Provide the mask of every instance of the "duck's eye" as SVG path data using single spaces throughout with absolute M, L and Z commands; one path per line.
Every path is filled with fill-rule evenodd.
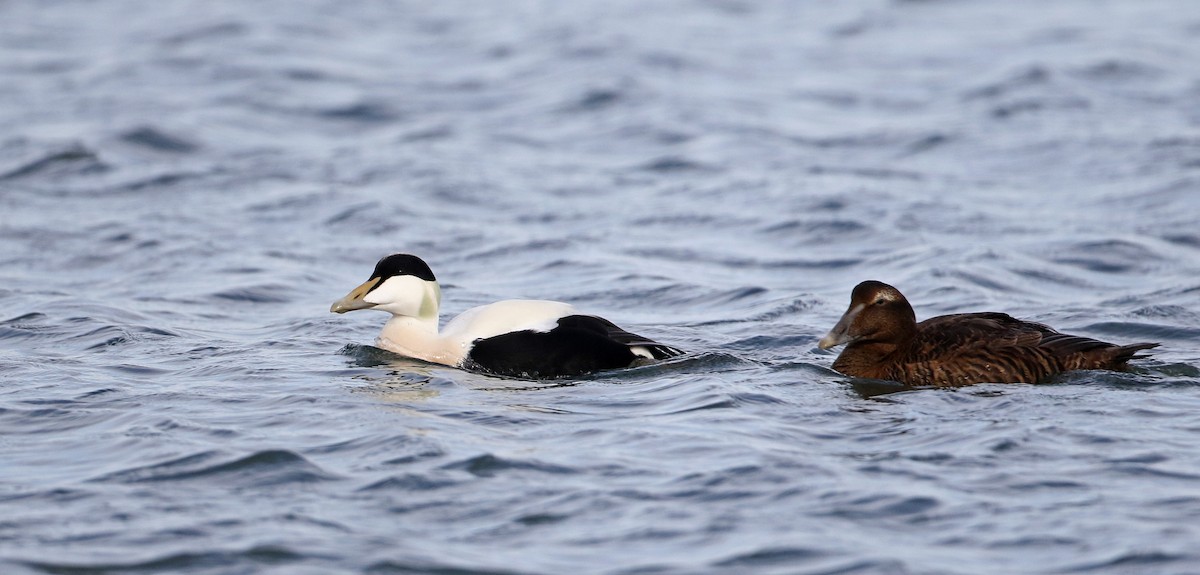
M 873 305 L 880 306 L 887 304 L 890 300 L 883 296 L 879 296 L 873 303 Z

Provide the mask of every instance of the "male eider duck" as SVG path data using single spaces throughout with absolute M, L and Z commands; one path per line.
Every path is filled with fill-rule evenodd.
M 1004 313 L 983 312 L 939 316 L 917 323 L 912 306 L 895 287 L 876 281 L 864 281 L 854 288 L 849 308 L 829 333 L 818 344 L 821 349 L 847 344 L 832 366 L 836 371 L 854 377 L 893 380 L 912 386 L 951 386 L 985 382 L 1004 383 L 1037 383 L 1064 371 L 1097 369 L 1116 370 L 1124 369 L 1128 360 L 1146 357 L 1135 353 L 1158 346 L 1156 342 L 1117 345 L 1085 337 L 1059 333 L 1046 325 L 1016 319 Z
M 369 279 L 331 306 L 330 312 L 339 313 L 362 309 L 376 309 L 392 314 L 377 340 L 380 347 L 401 355 L 426 361 L 495 375 L 535 379 L 573 376 L 606 369 L 622 368 L 682 354 L 680 350 L 629 332 L 600 317 L 579 314 L 572 306 L 561 302 L 534 300 L 507 300 L 469 309 L 447 323 L 439 333 L 440 288 L 429 266 L 418 257 L 407 254 L 393 254 L 380 259 Z

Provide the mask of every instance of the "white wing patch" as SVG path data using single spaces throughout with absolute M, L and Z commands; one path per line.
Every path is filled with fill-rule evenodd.
M 553 329 L 560 318 L 576 314 L 575 308 L 565 303 L 541 300 L 506 300 L 469 309 L 447 323 L 442 330 L 443 337 L 455 340 L 466 348 L 478 339 L 484 339 L 512 332 L 529 330 L 543 332 Z
M 655 358 L 653 354 L 647 347 L 643 346 L 630 346 L 630 351 L 636 355 L 645 359 L 654 360 Z

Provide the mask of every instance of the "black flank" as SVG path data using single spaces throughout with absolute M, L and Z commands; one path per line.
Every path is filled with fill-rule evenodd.
M 676 348 L 661 344 L 650 339 L 627 331 L 608 320 L 597 316 L 581 315 L 574 315 L 561 318 L 558 323 L 560 327 L 567 327 L 591 330 L 603 335 L 607 338 L 629 347 L 645 347 L 655 359 L 659 360 L 681 355 L 685 352 Z
M 682 353 L 677 350 L 625 331 L 604 319 L 591 316 L 574 315 L 561 318 L 555 328 L 547 332 L 524 331 L 514 332 L 475 341 L 465 367 L 497 375 L 537 379 L 575 376 L 602 370 L 629 367 L 638 357 L 631 351 L 630 346 L 647 346 L 655 357 L 668 357 Z

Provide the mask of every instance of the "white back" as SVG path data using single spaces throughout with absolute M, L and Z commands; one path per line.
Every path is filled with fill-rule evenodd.
M 466 310 L 445 325 L 441 332 L 443 337 L 455 340 L 463 345 L 468 345 L 477 339 L 487 338 L 511 332 L 529 330 L 545 332 L 554 328 L 559 318 L 576 314 L 575 308 L 566 303 L 542 300 L 505 300 Z

